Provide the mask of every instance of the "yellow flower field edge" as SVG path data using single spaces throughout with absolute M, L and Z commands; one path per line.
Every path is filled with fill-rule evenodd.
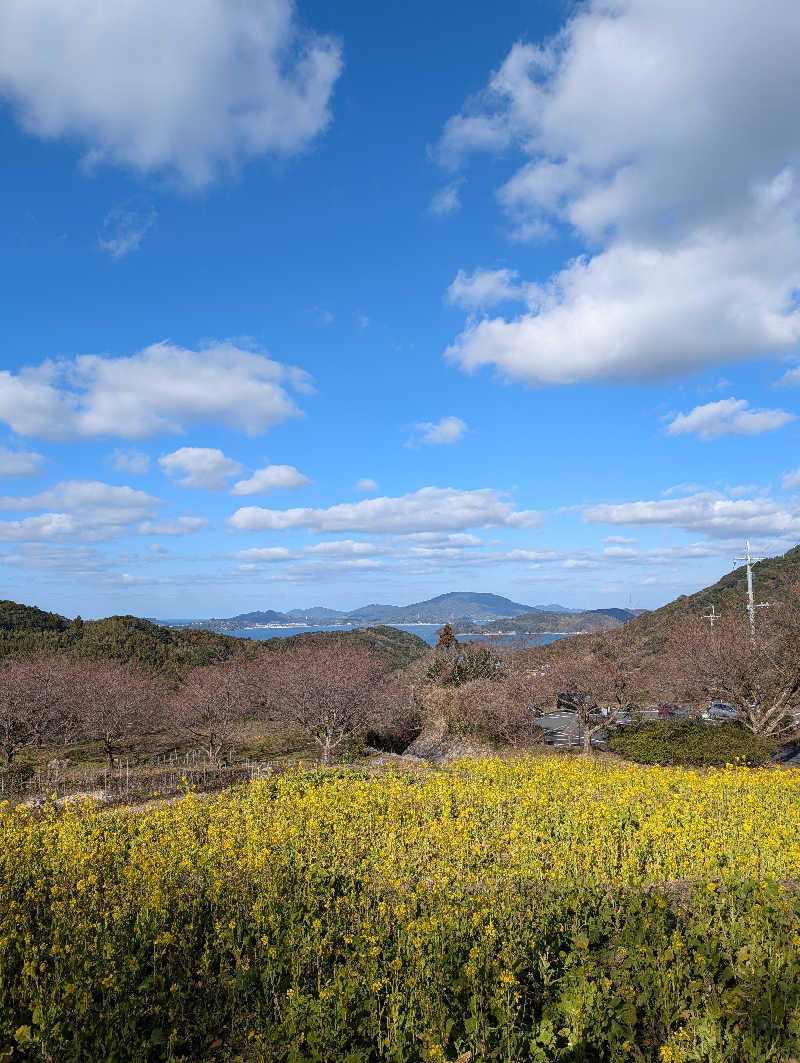
M 800 773 L 732 768 L 702 774 L 674 769 L 590 765 L 566 757 L 459 763 L 449 770 L 370 777 L 341 772 L 301 772 L 245 786 L 211 801 L 192 796 L 142 813 L 110 813 L 86 806 L 0 812 L 0 1058 L 59 1062 L 114 1061 L 441 1061 L 787 1061 L 800 1053 L 800 896 L 794 879 L 800 857 Z

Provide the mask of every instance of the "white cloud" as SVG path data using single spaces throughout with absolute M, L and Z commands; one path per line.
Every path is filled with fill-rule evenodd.
M 368 555 L 382 551 L 375 544 L 351 540 L 341 540 L 323 542 L 304 548 L 304 552 L 308 554 L 335 557 L 342 557 Z
M 95 481 L 76 480 L 63 482 L 35 495 L 14 497 L 10 496 L 0 497 L 0 510 L 23 512 L 47 511 L 38 516 L 15 521 L 0 522 L 0 537 L 6 540 L 25 541 L 44 541 L 77 537 L 93 540 L 115 538 L 141 521 L 157 515 L 163 505 L 161 501 L 145 493 L 126 486 L 118 487 Z
M 720 362 L 742 361 L 764 353 L 781 353 L 800 339 L 800 312 L 794 307 L 794 292 L 800 281 L 800 230 L 789 221 L 727 234 L 708 230 L 673 247 L 659 248 L 620 242 L 592 258 L 576 258 L 539 291 L 537 308 L 510 320 L 495 318 L 469 322 L 444 355 L 469 372 L 493 364 L 502 374 L 534 384 L 567 384 L 585 380 L 655 380 L 693 371 Z
M 591 253 L 566 264 L 540 291 L 538 300 L 520 317 L 470 323 L 447 352 L 467 370 L 490 364 L 509 376 L 536 383 L 564 383 L 592 379 L 646 379 L 691 372 L 703 366 L 790 351 L 800 338 L 800 316 L 795 295 L 800 283 L 800 128 L 795 120 L 800 74 L 794 58 L 800 46 L 800 11 L 793 0 L 763 0 L 755 26 L 752 0 L 712 0 L 704 4 L 650 0 L 591 0 L 578 6 L 561 34 L 543 47 L 516 43 L 486 89 L 446 124 L 437 152 L 442 162 L 457 165 L 469 151 L 518 148 L 529 157 L 498 193 L 518 236 L 537 236 L 554 224 L 583 239 Z
M 429 213 L 437 217 L 442 217 L 456 213 L 461 209 L 460 186 L 462 182 L 454 181 L 444 186 L 435 193 L 430 202 L 428 209 Z
M 139 249 L 144 238 L 157 222 L 157 212 L 152 208 L 138 208 L 123 205 L 112 209 L 104 219 L 102 230 L 98 237 L 98 246 L 114 260 L 118 260 Z
M 415 424 L 414 428 L 418 434 L 408 442 L 408 446 L 416 447 L 425 444 L 452 444 L 460 440 L 468 428 L 466 422 L 454 416 L 443 417 L 439 422 L 424 422 Z
M 398 533 L 424 531 L 453 531 L 476 527 L 530 527 L 539 524 L 539 515 L 533 511 L 515 511 L 513 504 L 493 489 L 464 490 L 428 487 L 400 497 L 384 497 L 336 505 L 326 509 L 296 508 L 285 510 L 271 510 L 258 507 L 244 507 L 236 511 L 228 521 L 231 527 L 244 531 L 283 530 L 294 528 L 305 528 L 316 534 L 346 531 L 373 533 Z
M 362 493 L 375 493 L 378 489 L 378 484 L 374 479 L 366 477 L 358 480 L 355 486 L 356 490 Z
M 250 477 L 235 483 L 231 489 L 231 493 L 235 495 L 248 495 L 263 494 L 276 489 L 296 490 L 312 482 L 294 467 L 289 465 L 269 465 L 257 471 Z
M 778 383 L 789 386 L 800 386 L 800 367 L 798 367 L 787 371 Z
M 697 406 L 688 413 L 677 415 L 667 428 L 669 435 L 697 434 L 701 440 L 708 441 L 729 435 L 751 436 L 779 428 L 795 419 L 795 415 L 778 409 L 751 410 L 746 400 L 730 398 Z
M 282 547 L 269 547 L 265 548 L 253 548 L 237 552 L 233 556 L 243 561 L 260 563 L 267 562 L 278 562 L 286 560 L 294 556 L 288 548 Z
M 34 452 L 16 451 L 5 448 L 0 448 L 0 477 L 13 477 L 36 476 L 43 474 L 45 460 L 42 455 Z
M 310 379 L 306 373 L 229 342 L 217 342 L 195 352 L 163 341 L 131 356 L 114 358 L 91 355 L 24 368 L 18 374 L 0 370 L 0 419 L 19 434 L 60 440 L 110 435 L 136 440 L 162 433 L 179 433 L 189 424 L 214 423 L 255 435 L 281 421 L 302 415 L 286 389 L 310 391 Z
M 800 469 L 785 474 L 782 480 L 782 487 L 784 491 L 793 490 L 800 487 Z
M 197 487 L 215 491 L 225 490 L 227 486 L 226 480 L 240 474 L 243 467 L 239 462 L 225 456 L 222 451 L 216 448 L 182 447 L 172 453 L 161 456 L 158 460 L 166 475 L 176 479 L 178 484 L 185 487 Z
M 469 310 L 483 309 L 508 301 L 518 302 L 525 300 L 525 289 L 520 285 L 517 271 L 505 268 L 493 270 L 476 269 L 471 275 L 460 269 L 447 291 L 446 298 L 449 304 Z
M 99 6 L 92 0 L 6 0 L 0 8 L 0 93 L 10 102 L 25 131 L 47 139 L 67 136 L 87 146 L 86 164 L 113 163 L 141 172 L 175 172 L 187 186 L 206 186 L 219 173 L 255 156 L 269 154 L 285 158 L 303 150 L 328 125 L 331 92 L 342 66 L 339 44 L 330 38 L 299 31 L 292 0 L 170 0 L 120 0 Z
M 137 529 L 138 533 L 144 535 L 160 535 L 177 536 L 194 533 L 211 527 L 211 521 L 206 517 L 182 516 L 180 517 L 156 522 L 152 521 L 145 521 Z
M 751 536 L 776 536 L 796 540 L 800 539 L 800 509 L 783 502 L 778 502 L 766 496 L 748 499 L 731 499 L 715 492 L 703 492 L 688 497 L 591 506 L 584 510 L 584 519 L 590 523 L 642 526 L 649 525 L 678 528 L 688 532 L 704 534 L 712 538 L 731 538 Z
M 146 475 L 149 470 L 150 464 L 150 459 L 148 455 L 138 450 L 133 450 L 125 451 L 117 449 L 113 451 L 110 457 L 111 465 L 116 471 L 125 472 L 132 475 Z

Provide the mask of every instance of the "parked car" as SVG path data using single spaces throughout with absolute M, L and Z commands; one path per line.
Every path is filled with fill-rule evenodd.
M 741 719 L 743 714 L 731 704 L 722 701 L 718 699 L 711 699 L 707 712 L 703 713 L 704 718 L 720 721 L 731 721 Z
M 697 711 L 690 705 L 684 704 L 679 705 L 671 704 L 661 704 L 658 708 L 658 714 L 660 718 L 680 718 L 687 719 L 696 718 L 698 715 Z

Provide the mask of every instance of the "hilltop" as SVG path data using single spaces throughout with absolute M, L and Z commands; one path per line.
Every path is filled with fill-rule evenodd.
M 514 618 L 531 614 L 561 615 L 571 617 L 584 614 L 583 610 L 573 610 L 557 604 L 529 606 L 492 593 L 464 591 L 445 593 L 430 599 L 403 606 L 389 604 L 371 603 L 347 612 L 320 606 L 283 612 L 273 610 L 253 611 L 226 618 L 212 618 L 189 622 L 185 626 L 220 631 L 240 630 L 247 627 L 260 627 L 274 625 L 341 625 L 345 627 L 364 624 L 462 623 L 476 624 Z
M 682 620 L 707 614 L 712 604 L 718 614 L 733 610 L 746 610 L 746 566 L 739 566 L 721 577 L 717 582 L 690 595 L 683 595 L 655 610 L 643 614 L 631 621 L 627 628 L 630 638 L 640 640 L 646 655 L 657 653 L 663 646 L 675 626 Z M 794 584 L 800 582 L 800 546 L 796 546 L 783 555 L 766 559 L 752 566 L 756 600 L 777 603 L 785 600 Z
M 338 640 L 360 645 L 382 657 L 391 668 L 404 666 L 430 652 L 428 645 L 414 634 L 387 627 L 367 627 L 340 632 L 307 633 L 290 639 L 250 640 L 203 630 L 170 627 L 130 615 L 87 621 L 80 618 L 71 619 L 12 601 L 0 601 L 0 657 L 63 652 L 80 659 L 96 660 L 111 659 L 136 662 L 150 668 L 178 675 L 194 666 L 214 663 L 238 655 L 250 656 L 283 649 L 301 639 L 323 643 Z
M 628 620 L 625 625 L 626 642 L 637 649 L 645 662 L 661 653 L 678 624 L 691 617 L 702 617 L 708 613 L 712 605 L 718 615 L 734 610 L 744 611 L 746 607 L 746 566 L 740 566 L 727 573 L 714 583 L 690 595 L 682 595 L 658 609 L 641 613 Z M 800 546 L 796 546 L 783 555 L 769 558 L 754 565 L 753 574 L 756 601 L 765 601 L 775 604 L 785 600 L 793 586 L 800 582 Z M 546 652 L 551 657 L 557 657 L 564 651 L 561 644 L 548 645 Z M 622 610 L 605 610 L 611 613 L 626 612 Z

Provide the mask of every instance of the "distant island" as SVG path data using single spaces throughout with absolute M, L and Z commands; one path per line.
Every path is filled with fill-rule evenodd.
M 373 625 L 451 624 L 458 627 L 458 633 L 466 635 L 509 634 L 562 634 L 611 630 L 636 617 L 640 611 L 614 608 L 590 610 L 571 609 L 557 604 L 528 606 L 496 594 L 469 592 L 450 592 L 427 600 L 404 606 L 372 603 L 350 611 L 343 611 L 320 606 L 283 612 L 272 610 L 251 611 L 226 618 L 213 618 L 179 622 L 171 619 L 170 625 L 219 632 L 227 632 L 249 629 L 276 629 L 326 626 L 346 628 Z

